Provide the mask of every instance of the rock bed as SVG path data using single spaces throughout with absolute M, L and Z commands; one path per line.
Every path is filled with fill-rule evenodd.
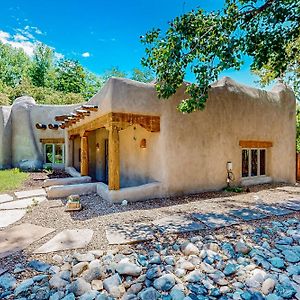
M 242 228 L 233 227 L 223 234 L 219 231 L 212 235 L 199 236 L 195 234 L 183 237 L 171 236 L 164 240 L 123 247 L 116 247 L 108 251 L 94 250 L 83 253 L 74 252 L 65 256 L 53 255 L 52 259 L 56 263 L 50 264 L 35 260 L 15 266 L 15 269 L 0 276 L 0 299 L 79 299 L 83 300 L 92 299 L 139 299 L 143 300 L 162 299 L 186 300 L 203 299 L 265 299 L 269 300 L 284 299 L 300 299 L 300 219 L 295 217 L 274 221 L 260 221 L 259 226 Z

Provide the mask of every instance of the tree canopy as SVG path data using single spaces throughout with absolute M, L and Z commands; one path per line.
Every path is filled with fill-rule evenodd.
M 9 45 L 0 43 L 0 105 L 10 105 L 18 96 L 28 95 L 33 97 L 39 104 L 70 104 L 83 102 L 89 99 L 99 91 L 106 81 L 112 76 L 119 77 L 126 77 L 145 82 L 151 81 L 151 72 L 139 69 L 133 69 L 132 73 L 127 73 L 115 67 L 105 71 L 102 75 L 98 75 L 88 70 L 81 65 L 79 61 L 73 60 L 67 58 L 57 59 L 52 49 L 41 43 L 37 44 L 32 58 L 28 57 L 22 49 L 16 49 Z
M 246 55 L 252 58 L 251 70 L 260 76 L 262 84 L 267 84 L 277 78 L 285 78 L 293 84 L 295 89 L 299 88 L 299 82 L 300 74 L 299 70 L 300 0 L 226 0 L 223 9 L 219 11 L 207 12 L 201 9 L 193 10 L 180 16 L 169 22 L 169 27 L 164 33 L 159 29 L 153 29 L 140 38 L 146 49 L 146 54 L 142 61 L 144 66 L 152 69 L 156 74 L 158 96 L 162 98 L 168 98 L 175 93 L 184 81 L 186 74 L 191 71 L 195 78 L 195 82 L 187 86 L 188 98 L 182 100 L 178 108 L 180 111 L 190 113 L 194 111 L 204 109 L 208 96 L 210 84 L 218 79 L 219 74 L 225 70 L 232 69 L 239 70 L 243 62 L 243 56 Z

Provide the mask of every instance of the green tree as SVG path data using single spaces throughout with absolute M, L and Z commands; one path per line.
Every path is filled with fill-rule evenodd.
M 121 70 L 120 69 L 119 67 L 115 66 L 114 66 L 110 69 L 106 70 L 102 76 L 102 77 L 105 83 L 109 78 L 114 77 L 118 77 L 122 78 L 127 77 L 127 73 Z
M 137 68 L 134 68 L 132 72 L 132 74 L 131 79 L 134 80 L 141 82 L 145 82 L 145 83 L 153 81 L 155 78 L 152 71 L 150 70 L 141 70 Z
M 13 87 L 20 83 L 22 79 L 28 76 L 29 69 L 31 64 L 31 62 L 29 58 L 22 49 L 18 49 L 14 48 L 9 45 L 4 44 L 0 42 L 0 81 L 5 85 Z
M 86 74 L 84 69 L 78 61 L 67 59 L 59 61 L 56 71 L 57 80 L 56 89 L 63 92 L 68 93 L 84 93 L 86 86 Z
M 30 75 L 32 83 L 36 86 L 43 87 L 47 86 L 51 81 L 49 77 L 49 74 L 52 67 L 53 69 L 53 50 L 44 44 L 40 43 L 38 43 L 35 48 L 34 53 L 32 64 L 30 70 Z
M 88 100 L 89 99 L 93 96 L 102 88 L 104 84 L 104 80 L 102 77 L 98 76 L 95 74 L 86 70 L 85 87 L 85 89 L 83 93 L 84 98 Z
M 189 97 L 181 102 L 178 108 L 183 112 L 191 112 L 204 108 L 208 95 L 210 84 L 216 80 L 221 72 L 231 68 L 239 70 L 243 62 L 242 55 L 249 55 L 252 59 L 251 70 L 259 73 L 262 70 L 266 70 L 265 74 L 271 72 L 270 80 L 283 77 L 289 73 L 293 81 L 298 75 L 293 66 L 299 53 L 299 47 L 292 47 L 299 38 L 300 0 L 226 0 L 224 9 L 220 11 L 206 12 L 201 9 L 191 11 L 172 20 L 168 29 L 164 34 L 160 29 L 154 29 L 140 39 L 146 46 L 146 56 L 142 59 L 142 64 L 153 69 L 156 74 L 158 95 L 162 98 L 168 98 L 175 93 L 178 88 L 183 82 L 187 72 L 191 70 L 197 81 L 187 87 Z

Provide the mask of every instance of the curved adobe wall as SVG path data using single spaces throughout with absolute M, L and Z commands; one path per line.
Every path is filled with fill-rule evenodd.
M 0 106 L 0 169 L 4 169 L 12 167 L 11 166 L 11 141 L 12 132 L 11 111 L 11 107 L 9 106 Z

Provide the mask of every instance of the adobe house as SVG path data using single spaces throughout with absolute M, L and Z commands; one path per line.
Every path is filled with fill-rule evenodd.
M 131 201 L 148 199 L 173 195 L 188 194 L 224 188 L 227 183 L 228 171 L 234 185 L 246 185 L 273 182 L 295 183 L 295 95 L 285 84 L 277 84 L 270 92 L 241 85 L 226 77 L 212 85 L 205 110 L 186 115 L 176 111 L 176 106 L 185 96 L 183 87 L 171 98 L 164 101 L 157 98 L 154 84 L 147 84 L 119 78 L 111 78 L 100 91 L 84 105 L 62 107 L 58 113 L 58 107 L 48 108 L 49 112 L 46 119 L 38 113 L 31 115 L 31 121 L 25 126 L 41 126 L 47 124 L 47 129 L 34 128 L 35 142 L 39 142 L 38 147 L 41 152 L 43 138 L 54 139 L 64 137 L 64 162 L 66 169 L 75 168 L 84 176 L 89 174 L 97 183 L 97 194 L 114 202 L 120 202 L 124 199 Z M 17 139 L 12 130 L 13 148 L 13 165 L 25 155 L 18 154 Z M 0 149 L 0 166 L 4 156 Z M 56 156 L 54 143 L 52 155 Z M 35 109 L 40 111 L 44 110 L 35 105 Z M 44 150 L 44 162 L 48 152 Z M 54 127 L 59 129 L 50 129 L 50 124 Z M 29 137 L 27 143 L 33 142 Z M 13 126 L 18 126 L 12 121 Z

